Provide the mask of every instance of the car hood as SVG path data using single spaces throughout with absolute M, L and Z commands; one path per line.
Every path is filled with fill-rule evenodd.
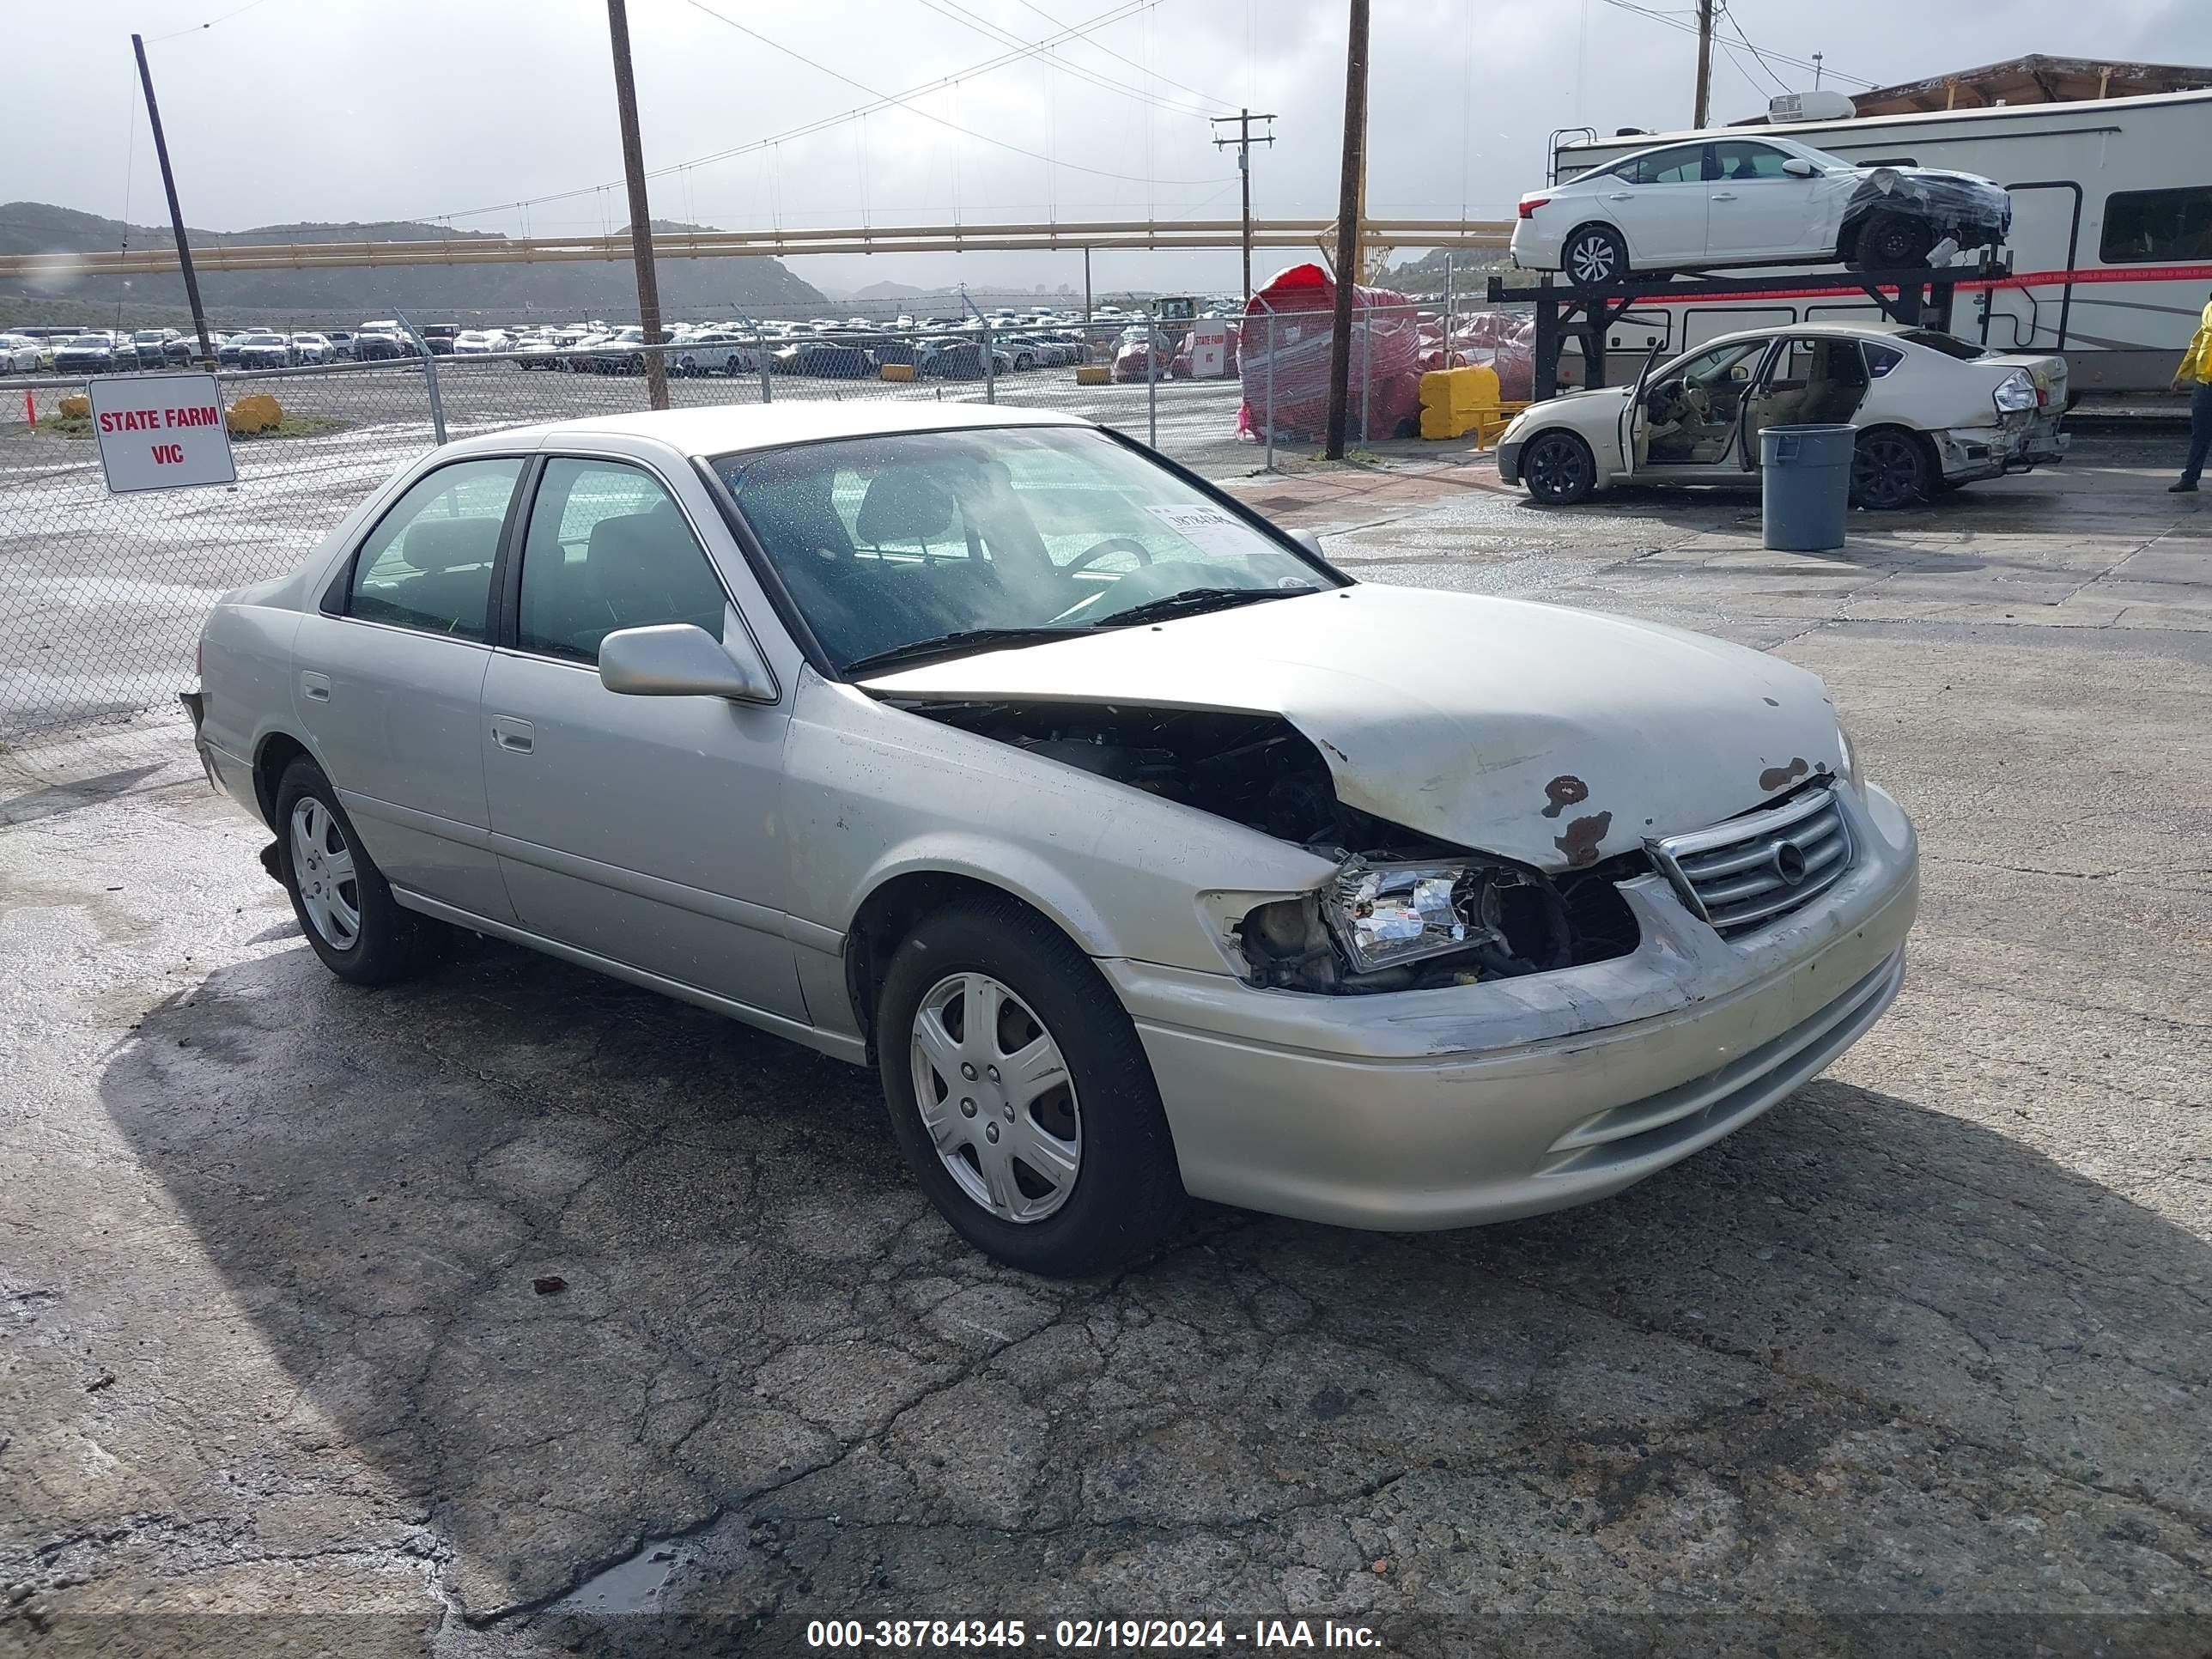
M 981 699 L 1166 707 L 1281 715 L 1317 746 L 1346 804 L 1439 840 L 1558 872 L 1638 848 L 1644 838 L 1698 829 L 1749 809 L 1841 761 L 1835 714 L 1819 678 L 1778 659 L 1711 638 L 1612 615 L 1494 598 L 1379 586 L 1355 587 L 932 664 L 862 682 L 877 696 L 929 701 Z

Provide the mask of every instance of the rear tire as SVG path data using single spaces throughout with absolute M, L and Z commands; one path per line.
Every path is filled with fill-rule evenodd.
M 1596 491 L 1596 472 L 1594 456 L 1587 442 L 1574 433 L 1553 429 L 1531 439 L 1522 451 L 1520 461 L 1521 478 L 1533 499 L 1548 505 L 1566 506 L 1586 502 Z
M 1597 289 L 1629 275 L 1629 259 L 1625 240 L 1618 231 L 1602 223 L 1582 226 L 1569 234 L 1561 249 L 1561 265 L 1571 283 L 1577 289 Z
M 979 1249 L 1012 1267 L 1052 1277 L 1104 1273 L 1159 1246 L 1180 1222 L 1188 1204 L 1156 1083 L 1132 1023 L 1094 964 L 1052 925 L 1019 902 L 1000 896 L 961 900 L 923 919 L 896 952 L 879 994 L 876 1030 L 879 1071 L 893 1129 L 921 1186 L 955 1231 Z M 1056 1044 L 1048 1084 L 1024 1099 L 1015 1061 Z M 969 1024 L 969 1008 L 994 1001 L 1001 1012 L 987 1030 Z M 1022 1157 L 1033 1146 L 1039 1163 L 1054 1165 L 1048 1179 Z
M 1861 433 L 1856 441 L 1850 481 L 1850 505 L 1869 511 L 1895 511 L 1932 499 L 1941 471 L 1930 447 L 1923 435 L 1897 427 L 1880 427 Z
M 315 763 L 302 755 L 287 765 L 277 787 L 275 813 L 279 873 L 308 943 L 331 973 L 353 983 L 373 987 L 414 977 L 433 962 L 443 926 L 399 906 L 337 799 L 337 793 Z

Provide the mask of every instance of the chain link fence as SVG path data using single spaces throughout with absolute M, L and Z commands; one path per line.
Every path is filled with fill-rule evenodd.
M 1196 469 L 1219 474 L 1273 465 L 1280 445 L 1317 446 L 1325 417 L 1329 321 L 1327 313 L 1274 313 L 1261 305 L 1240 325 L 1212 319 L 1174 326 L 1127 318 L 1036 333 L 974 324 L 957 330 L 811 329 L 743 320 L 662 346 L 614 341 L 558 349 L 442 355 L 218 374 L 225 408 L 255 392 L 274 397 L 283 414 L 272 430 L 234 435 L 235 485 L 110 495 L 78 379 L 0 380 L 0 743 L 84 720 L 155 707 L 194 679 L 194 647 L 207 605 L 223 591 L 283 573 L 382 481 L 434 444 L 526 424 L 646 409 L 646 357 L 661 356 L 675 407 L 807 401 L 944 401 L 1063 410 L 1128 434 Z M 1377 437 L 1412 435 L 1418 404 L 1417 316 L 1378 311 L 1356 319 L 1352 362 L 1353 430 Z

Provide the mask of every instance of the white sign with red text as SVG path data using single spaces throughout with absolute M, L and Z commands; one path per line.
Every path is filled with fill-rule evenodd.
M 1224 319 L 1201 319 L 1193 324 L 1189 337 L 1194 378 L 1223 378 L 1228 372 L 1227 362 L 1229 326 Z
M 88 386 L 96 438 L 112 494 L 235 483 L 236 471 L 216 377 L 202 372 L 93 380 Z

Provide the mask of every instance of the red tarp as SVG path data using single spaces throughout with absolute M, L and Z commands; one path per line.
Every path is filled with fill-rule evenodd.
M 1244 401 L 1238 417 L 1239 434 L 1256 434 L 1269 406 L 1271 368 L 1273 419 L 1278 441 L 1304 441 L 1326 434 L 1330 354 L 1336 283 L 1321 265 L 1305 263 L 1279 273 L 1249 304 L 1241 333 L 1239 357 Z M 1364 407 L 1367 438 L 1415 435 L 1418 430 L 1420 368 L 1416 307 L 1403 293 L 1360 286 L 1353 295 L 1347 434 L 1358 437 Z

